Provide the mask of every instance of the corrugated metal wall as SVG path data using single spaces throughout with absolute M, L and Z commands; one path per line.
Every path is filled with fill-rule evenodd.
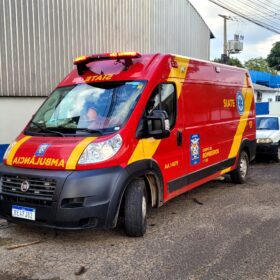
M 201 17 L 189 2 L 185 0 L 169 1 L 171 0 L 151 0 L 151 16 L 152 20 L 151 33 L 151 52 L 161 52 L 174 53 L 193 57 L 203 59 L 209 59 L 210 55 L 210 30 Z
M 46 96 L 52 89 L 73 67 L 72 60 L 78 55 L 105 52 L 120 50 L 137 50 L 144 53 L 161 52 L 168 52 L 191 56 L 203 59 L 209 59 L 210 39 L 210 31 L 202 19 L 188 1 L 184 0 L 171 1 L 167 0 L 0 0 L 0 96 Z

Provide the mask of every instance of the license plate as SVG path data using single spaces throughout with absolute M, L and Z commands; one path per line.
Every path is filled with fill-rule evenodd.
M 31 220 L 35 221 L 35 217 L 36 209 L 32 208 L 25 207 L 14 205 L 12 205 L 12 217 L 15 217 L 24 219 Z

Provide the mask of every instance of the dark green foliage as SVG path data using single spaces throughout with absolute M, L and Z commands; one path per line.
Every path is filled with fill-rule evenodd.
M 227 64 L 232 66 L 236 66 L 239 67 L 244 68 L 243 64 L 241 63 L 239 59 L 230 57 Z M 223 63 L 222 62 L 220 58 L 216 58 L 212 61 L 219 63 Z
M 269 66 L 267 60 L 261 57 L 257 58 L 254 58 L 250 59 L 244 63 L 245 68 L 247 68 L 249 70 L 253 70 L 257 71 L 266 72 L 274 74 L 276 74 L 276 71 L 270 67 Z
M 278 71 L 280 71 L 280 41 L 274 43 L 269 55 L 268 54 L 267 61 L 269 66 L 272 67 Z

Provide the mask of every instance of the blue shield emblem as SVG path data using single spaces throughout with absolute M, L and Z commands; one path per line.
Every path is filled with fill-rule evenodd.
M 200 163 L 200 134 L 192 134 L 190 137 L 190 145 L 191 161 L 191 165 L 197 164 Z
M 236 101 L 238 111 L 240 115 L 243 115 L 244 111 L 244 98 L 241 92 L 239 92 L 241 91 L 237 92 Z
M 41 144 L 35 153 L 35 156 L 44 156 L 45 153 L 49 146 L 49 144 Z

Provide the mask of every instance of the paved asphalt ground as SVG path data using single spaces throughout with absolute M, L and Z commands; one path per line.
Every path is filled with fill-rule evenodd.
M 152 209 L 149 214 L 147 234 L 142 238 L 132 238 L 126 237 L 121 227 L 110 231 L 93 230 L 70 232 L 58 231 L 8 224 L 4 220 L 0 220 L 0 279 L 50 279 L 54 280 L 65 279 L 203 279 L 280 279 L 280 182 L 279 178 L 280 164 L 274 163 L 259 162 L 252 165 L 250 178 L 247 184 L 241 185 L 233 185 L 227 177 L 224 181 L 213 181 L 177 198 L 158 209 Z M 12 250 L 6 249 L 10 246 L 38 240 L 42 241 L 40 243 Z M 81 273 L 77 277 L 74 273 Z

